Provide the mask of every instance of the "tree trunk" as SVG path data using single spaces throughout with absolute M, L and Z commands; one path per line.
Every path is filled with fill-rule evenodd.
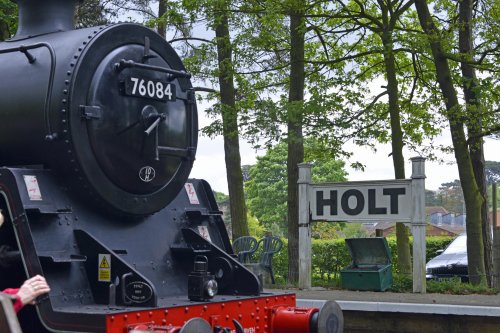
M 230 209 L 232 225 L 232 236 L 233 240 L 242 236 L 249 235 L 245 201 L 239 144 L 238 117 L 235 100 L 235 92 L 233 75 L 232 48 L 230 40 L 229 27 L 229 21 L 227 16 L 228 8 L 223 8 L 216 14 L 216 26 L 215 30 L 218 56 L 219 78 L 221 101 L 225 158 L 230 205 Z
M 0 22 L 0 41 L 3 41 L 9 38 L 10 38 L 10 34 L 8 25 L 4 22 Z
M 497 214 L 497 184 L 493 182 L 492 187 L 492 209 L 493 221 L 492 221 L 494 233 L 493 238 L 493 246 L 494 278 L 494 282 L 493 284 L 496 291 L 500 293 L 500 227 L 498 227 Z
M 164 38 L 166 38 L 166 22 L 162 20 L 161 21 L 162 16 L 166 13 L 167 9 L 167 0 L 159 0 L 158 17 L 160 20 L 158 24 L 157 25 L 157 30 L 158 34 L 162 36 Z
M 449 121 L 450 129 L 456 162 L 458 167 L 459 175 L 463 191 L 467 215 L 467 238 L 468 268 L 471 283 L 477 285 L 485 282 L 484 250 L 483 243 L 481 219 L 481 208 L 483 200 L 475 179 L 474 173 L 466 139 L 460 106 L 458 100 L 457 93 L 452 81 L 450 68 L 446 57 L 442 49 L 441 41 L 436 37 L 440 35 L 432 19 L 427 5 L 426 0 L 416 0 L 415 3 L 420 23 L 425 33 L 428 37 L 430 47 L 432 51 L 438 83 L 442 92 L 446 108 L 446 115 Z
M 298 280 L 298 239 L 299 234 L 298 223 L 298 164 L 304 161 L 304 151 L 302 127 L 303 115 L 302 107 L 303 106 L 305 81 L 304 58 L 305 35 L 303 30 L 304 22 L 303 14 L 298 10 L 291 14 L 290 19 L 290 45 L 291 49 L 290 58 L 291 63 L 290 76 L 289 96 L 288 123 L 288 152 L 287 165 L 288 187 L 288 263 L 288 279 L 289 283 L 296 283 Z M 299 3 L 297 8 L 305 8 L 303 4 Z
M 487 187 L 485 173 L 485 162 L 484 155 L 483 140 L 480 134 L 482 132 L 481 109 L 480 97 L 477 92 L 478 87 L 475 70 L 468 62 L 464 61 L 461 63 L 464 97 L 467 109 L 467 126 L 469 137 L 469 150 L 475 177 L 480 192 L 483 197 L 483 203 L 481 209 L 482 231 L 484 246 L 484 253 L 485 269 L 488 285 L 492 287 L 492 280 L 491 278 L 493 269 L 491 224 L 488 217 L 487 196 Z M 469 0 L 461 0 L 459 8 L 459 49 L 461 54 L 469 60 L 473 60 L 474 56 L 473 39 L 472 15 L 473 11 L 473 1 Z
M 393 163 L 396 179 L 405 179 L 405 169 L 403 151 L 403 134 L 400 121 L 399 93 L 396 72 L 396 63 L 393 50 L 392 31 L 386 30 L 382 35 L 382 41 L 384 48 L 384 59 L 387 78 L 387 84 L 389 111 L 390 116 L 391 132 L 392 154 Z M 409 238 L 409 234 L 406 226 L 402 223 L 396 223 L 398 266 L 400 272 L 404 274 L 411 275 L 412 269 Z

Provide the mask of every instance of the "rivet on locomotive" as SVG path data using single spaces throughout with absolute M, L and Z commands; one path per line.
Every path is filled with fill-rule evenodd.
M 0 44 L 0 203 L 6 221 L 0 231 L 0 289 L 19 285 L 27 276 L 44 275 L 51 287 L 50 294 L 37 301 L 36 310 L 25 308 L 18 314 L 25 332 L 157 332 L 207 333 L 211 332 L 334 333 L 342 331 L 342 314 L 335 302 L 321 308 L 297 308 L 294 293 L 264 293 L 258 278 L 235 259 L 223 221 L 209 184 L 203 180 L 188 179 L 195 157 L 198 132 L 196 102 L 189 76 L 174 49 L 152 30 L 137 24 L 124 23 L 75 30 L 73 21 L 75 0 L 18 0 L 19 12 L 18 31 L 14 37 Z

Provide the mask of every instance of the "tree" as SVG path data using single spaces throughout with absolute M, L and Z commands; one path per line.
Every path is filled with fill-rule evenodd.
M 357 1 L 347 2 L 338 0 L 339 11 L 332 11 L 330 21 L 336 25 L 333 41 L 345 44 L 339 52 L 345 52 L 335 59 L 331 59 L 330 63 L 345 62 L 343 70 L 349 74 L 351 82 L 358 80 L 366 84 L 383 78 L 385 83 L 380 92 L 367 94 L 361 111 L 355 112 L 357 118 L 364 114 L 365 120 L 358 123 L 361 129 L 356 135 L 356 140 L 363 142 L 372 139 L 382 142 L 390 142 L 392 147 L 391 155 L 396 179 L 405 179 L 405 162 L 402 148 L 421 146 L 424 138 L 432 138 L 439 130 L 428 111 L 429 102 L 425 97 L 428 93 L 420 77 L 423 68 L 418 49 L 414 47 L 415 23 L 410 10 L 414 0 L 378 1 Z M 412 273 L 408 228 L 402 223 L 396 223 L 397 234 L 398 268 L 402 273 Z M 345 33 L 350 33 L 347 43 L 341 41 Z M 351 66 L 354 70 L 345 70 Z
M 13 36 L 17 28 L 17 6 L 12 1 L 8 0 L 0 0 L 0 42 Z
M 461 186 L 460 180 L 457 179 L 452 182 L 442 183 L 438 191 L 441 203 L 442 206 L 450 212 L 454 213 L 458 213 L 467 214 L 464 210 L 464 203 L 463 190 Z
M 115 12 L 106 4 L 110 1 L 94 0 L 86 0 L 86 1 L 78 3 L 76 8 L 75 19 L 77 28 L 81 28 L 90 27 L 98 25 L 103 25 L 109 23 L 110 20 L 107 18 L 115 16 Z
M 454 151 L 464 195 L 467 214 L 467 221 L 468 265 L 470 280 L 473 284 L 480 284 L 485 282 L 485 270 L 481 212 L 484 199 L 477 184 L 472 164 L 464 128 L 464 119 L 462 110 L 452 78 L 452 74 L 445 49 L 445 42 L 440 36 L 442 35 L 430 13 L 426 0 L 416 0 L 415 3 L 421 27 L 428 38 L 429 45 L 432 52 L 436 75 L 442 94 L 446 110 L 446 117 L 448 118 Z
M 239 144 L 238 113 L 236 106 L 236 94 L 234 82 L 234 74 L 232 50 L 232 46 L 229 29 L 229 2 L 225 1 L 215 2 L 213 23 L 216 36 L 217 54 L 219 74 L 220 98 L 221 105 L 220 106 L 222 118 L 226 170 L 230 200 L 230 206 L 232 219 L 233 239 L 236 239 L 242 236 L 249 235 L 247 216 L 247 211 L 245 201 Z
M 267 151 L 265 155 L 257 158 L 257 163 L 250 170 L 250 180 L 245 183 L 248 207 L 252 214 L 256 216 L 260 223 L 270 231 L 274 223 L 278 224 L 282 232 L 286 234 L 288 227 L 287 194 L 288 181 L 287 180 L 287 165 L 286 167 L 288 149 L 286 142 L 282 142 Z M 344 162 L 333 159 L 330 154 L 326 154 L 324 149 L 321 156 L 319 147 L 322 146 L 318 141 L 311 139 L 305 139 L 305 160 L 313 163 L 312 173 L 314 182 L 334 182 L 345 181 L 347 175 L 344 169 Z
M 428 190 L 426 188 L 425 193 L 425 205 L 426 207 L 435 206 L 442 206 L 442 204 L 443 204 L 441 199 L 436 191 Z
M 209 92 L 205 99 L 215 102 L 209 110 L 210 114 L 220 119 L 215 120 L 213 124 L 201 130 L 204 134 L 213 135 L 222 135 L 224 140 L 225 161 L 232 223 L 232 233 L 233 239 L 249 234 L 248 227 L 243 185 L 243 179 L 239 146 L 239 133 L 238 118 L 240 110 L 236 94 L 238 87 L 235 81 L 234 49 L 230 34 L 235 17 L 232 13 L 232 4 L 228 1 L 207 0 L 203 1 L 172 1 L 160 0 L 158 15 L 152 22 L 163 36 L 173 33 L 173 38 L 169 41 L 185 56 L 184 61 L 187 68 L 193 76 L 199 78 L 198 83 L 204 83 L 205 87 L 195 87 L 195 91 Z M 202 22 L 208 30 L 203 29 L 203 36 L 192 36 L 192 25 Z
M 303 122 L 303 118 L 304 114 L 303 109 L 305 86 L 305 46 L 304 11 L 306 3 L 304 0 L 290 1 L 290 75 L 287 114 L 288 149 L 287 162 L 287 174 L 288 178 L 287 185 L 288 193 L 287 197 L 288 219 L 288 256 L 289 260 L 288 281 L 294 283 L 298 281 L 299 261 L 299 227 L 298 204 L 298 181 L 299 177 L 298 164 L 304 161 Z
M 459 4 L 459 13 L 458 17 L 459 31 L 459 52 L 465 58 L 460 62 L 462 77 L 462 86 L 466 108 L 466 114 L 470 115 L 466 118 L 466 125 L 468 132 L 468 140 L 469 152 L 476 182 L 483 199 L 481 207 L 481 222 L 484 247 L 484 254 L 485 270 L 488 283 L 491 287 L 491 276 L 493 269 L 493 260 L 491 256 L 492 243 L 491 232 L 491 225 L 488 218 L 487 197 L 487 187 L 485 173 L 485 165 L 483 139 L 481 133 L 483 130 L 483 121 L 480 115 L 482 110 L 480 91 L 475 69 L 470 62 L 475 58 L 475 52 L 473 42 L 473 31 L 474 27 L 473 18 L 473 7 L 474 5 L 472 0 L 461 0 Z

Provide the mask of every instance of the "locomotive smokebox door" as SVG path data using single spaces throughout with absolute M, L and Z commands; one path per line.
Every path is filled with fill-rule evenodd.
M 87 45 L 88 52 L 96 52 L 99 56 L 85 57 L 76 66 L 77 73 L 74 80 L 74 91 L 71 102 L 71 108 L 79 111 L 71 112 L 70 127 L 75 143 L 75 153 L 82 162 L 82 171 L 98 195 L 110 204 L 112 210 L 133 215 L 145 215 L 153 213 L 162 208 L 181 190 L 188 177 L 193 164 L 197 143 L 197 117 L 195 100 L 189 77 L 176 53 L 157 35 L 146 28 L 139 34 L 129 35 L 124 27 L 118 25 L 104 32 L 101 37 Z
M 94 74 L 91 83 L 88 104 L 100 110 L 98 116 L 92 116 L 86 122 L 89 139 L 95 157 L 109 179 L 117 186 L 127 192 L 139 195 L 148 195 L 159 191 L 175 177 L 184 161 L 194 153 L 189 151 L 185 105 L 184 101 L 176 98 L 177 84 L 164 72 L 134 68 L 126 68 L 120 71 L 114 67 L 123 59 L 137 59 L 141 57 L 145 47 L 138 45 L 128 45 L 114 50 L 102 60 Z M 150 61 L 163 68 L 168 68 L 168 64 L 155 52 L 150 53 L 156 56 Z

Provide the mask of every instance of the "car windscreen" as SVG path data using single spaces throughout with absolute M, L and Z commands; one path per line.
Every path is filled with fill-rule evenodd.
M 467 251 L 467 239 L 466 235 L 463 235 L 458 237 L 448 246 L 444 252 L 444 253 L 448 254 L 455 253 L 466 253 Z

